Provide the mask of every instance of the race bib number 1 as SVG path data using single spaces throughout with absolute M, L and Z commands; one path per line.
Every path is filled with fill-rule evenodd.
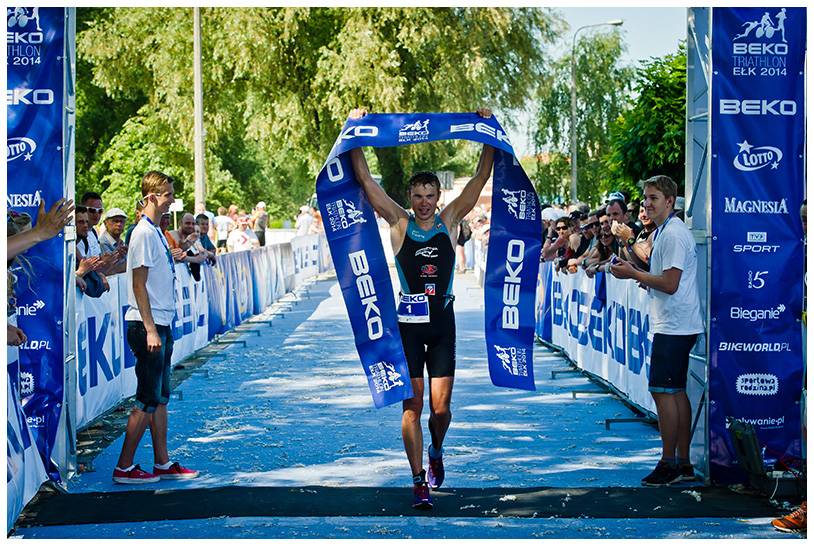
M 430 323 L 428 298 L 426 294 L 400 294 L 400 298 L 397 312 L 398 316 L 398 321 L 404 323 Z

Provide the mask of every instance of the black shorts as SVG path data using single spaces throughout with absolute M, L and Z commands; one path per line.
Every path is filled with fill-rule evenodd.
M 454 311 L 452 301 L 443 310 L 431 315 L 431 321 L 427 323 L 399 323 L 399 328 L 411 378 L 424 378 L 424 364 L 426 363 L 428 377 L 453 377 L 455 370 L 456 332 Z
M 648 390 L 652 393 L 660 393 L 675 394 L 686 390 L 688 368 L 690 352 L 695 344 L 698 334 L 684 335 L 669 335 L 656 333 L 654 337 L 652 346 Z
M 226 239 L 222 239 L 217 241 L 217 248 L 226 248 L 227 241 Z
M 170 367 L 174 341 L 170 326 L 155 325 L 161 341 L 161 347 L 159 351 L 151 352 L 147 351 L 147 333 L 142 321 L 129 321 L 127 328 L 127 338 L 128 344 L 136 358 L 135 370 L 137 378 L 136 401 L 136 407 L 147 413 L 153 413 L 159 404 L 165 405 L 169 402 L 170 390 Z

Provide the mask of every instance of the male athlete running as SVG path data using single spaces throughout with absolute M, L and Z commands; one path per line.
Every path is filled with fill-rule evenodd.
M 429 488 L 438 489 L 444 480 L 443 452 L 442 445 L 451 420 L 450 404 L 455 370 L 455 341 L 456 333 L 452 290 L 455 259 L 455 245 L 459 223 L 473 208 L 492 171 L 494 148 L 484 144 L 475 175 L 467 184 L 459 196 L 437 214 L 437 206 L 440 195 L 440 181 L 433 172 L 418 172 L 409 179 L 408 188 L 412 215 L 393 201 L 371 176 L 361 148 L 352 149 L 351 156 L 354 172 L 373 208 L 390 226 L 391 240 L 401 287 L 399 311 L 399 327 L 405 355 L 408 363 L 414 396 L 403 402 L 402 436 L 413 479 L 414 508 L 428 509 L 432 507 Z M 430 418 L 428 422 L 431 440 L 428 450 L 429 461 L 427 474 L 422 465 L 423 439 L 420 419 L 423 406 L 425 362 L 429 379 Z M 349 119 L 359 119 L 368 113 L 363 109 L 355 109 L 349 115 Z M 476 112 L 482 117 L 491 118 L 491 111 L 482 107 Z

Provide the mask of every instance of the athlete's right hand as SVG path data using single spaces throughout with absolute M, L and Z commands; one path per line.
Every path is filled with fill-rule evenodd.
M 147 331 L 146 339 L 147 345 L 147 350 L 150 352 L 158 352 L 161 348 L 161 341 L 160 337 L 156 331 Z
M 355 120 L 356 119 L 360 119 L 366 115 L 367 115 L 368 111 L 364 108 L 355 108 L 349 113 L 348 118 L 349 119 Z

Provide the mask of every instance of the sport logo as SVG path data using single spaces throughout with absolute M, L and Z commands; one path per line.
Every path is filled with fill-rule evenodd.
M 736 382 L 736 389 L 737 393 L 745 395 L 764 396 L 776 395 L 779 391 L 779 381 L 778 377 L 772 374 L 755 373 L 749 374 L 742 374 L 737 377 Z
M 25 137 L 11 137 L 7 139 L 7 162 L 13 161 L 23 156 L 24 161 L 30 161 L 37 146 L 35 141 L 33 139 Z
M 419 142 L 428 140 L 430 132 L 429 129 L 429 119 L 425 119 L 424 121 L 417 121 L 413 123 L 408 123 L 404 125 L 399 129 L 398 138 L 399 142 Z
M 778 251 L 781 245 L 771 245 L 767 244 L 767 232 L 747 232 L 747 244 L 737 244 L 733 245 L 733 252 L 738 253 L 774 253 Z
M 782 151 L 779 148 L 771 146 L 753 146 L 745 140 L 741 143 L 737 143 L 739 148 L 738 153 L 733 161 L 733 165 L 739 170 L 744 171 L 755 171 L 771 165 L 771 170 L 776 170 L 783 157 Z
M 421 267 L 421 277 L 437 276 L 438 267 L 432 264 L 426 264 Z
M 377 394 L 388 391 L 397 386 L 403 386 L 404 384 L 401 374 L 396 371 L 394 364 L 384 361 L 380 361 L 369 366 L 370 377 L 372 381 Z
M 438 257 L 438 249 L 435 247 L 422 247 L 415 252 L 415 256 L 419 256 L 427 258 L 434 258 Z
M 501 190 L 504 195 L 502 199 L 508 206 L 508 212 L 515 218 L 522 220 L 536 220 L 536 196 L 531 192 L 524 190 L 509 190 L 505 188 Z
M 511 375 L 516 376 L 526 377 L 528 373 L 526 353 L 526 348 L 511 347 L 503 347 L 494 343 L 495 355 L 500 361 L 504 369 Z
M 328 214 L 328 224 L 333 232 L 344 230 L 355 224 L 365 223 L 366 219 L 363 216 L 363 211 L 357 209 L 354 203 L 343 199 L 326 204 L 326 210 Z

